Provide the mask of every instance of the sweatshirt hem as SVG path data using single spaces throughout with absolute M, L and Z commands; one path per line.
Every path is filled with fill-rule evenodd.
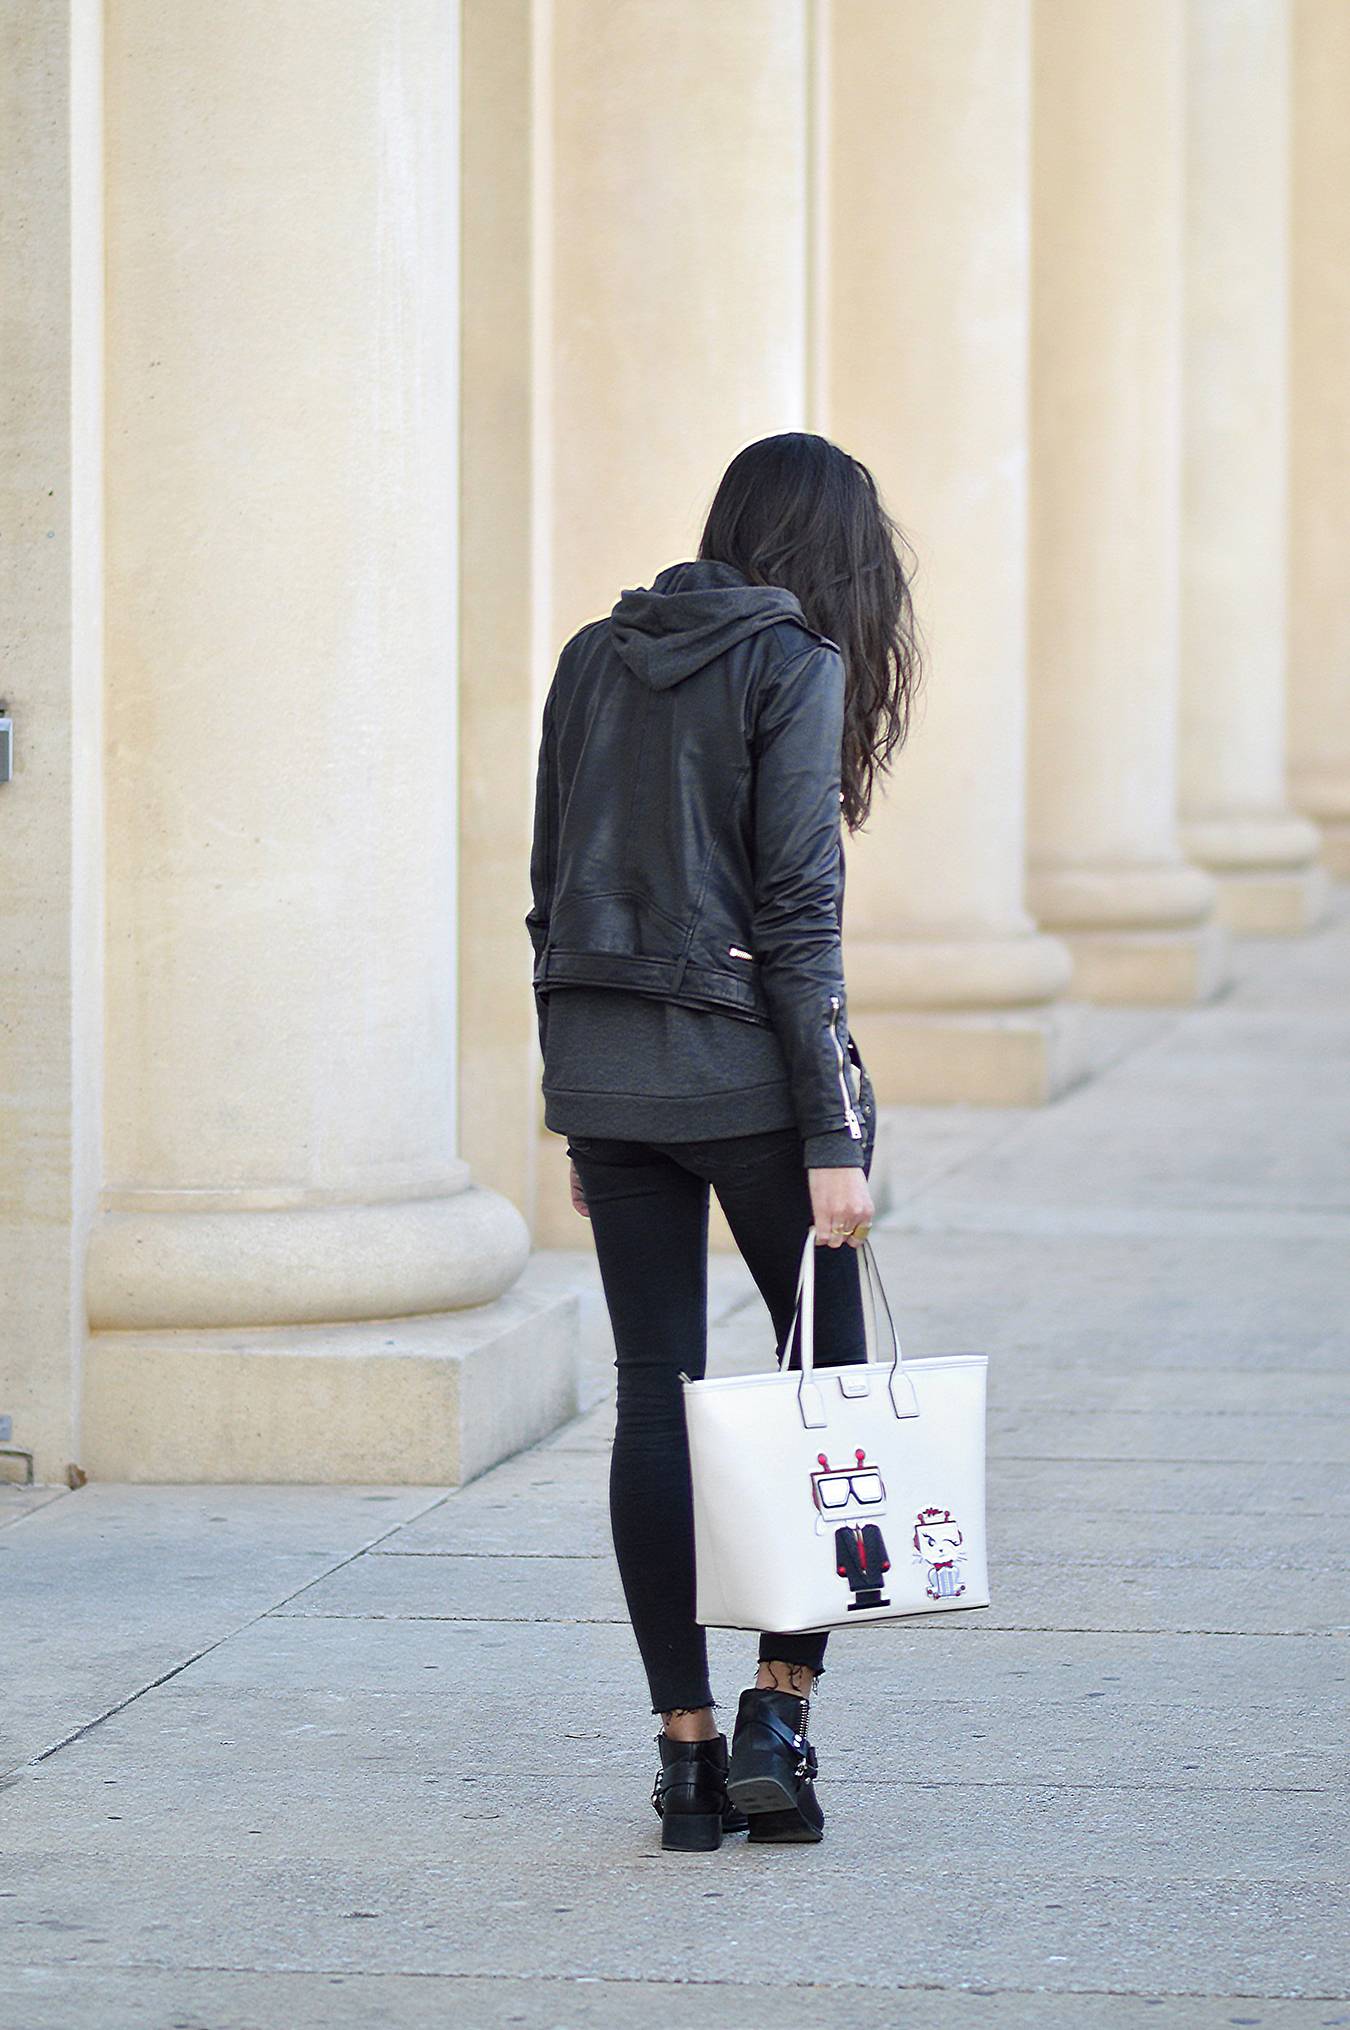
M 544 1089 L 546 1128 L 560 1134 L 649 1141 L 703 1140 L 797 1128 L 788 1085 L 769 1084 L 714 1093 L 668 1097 Z

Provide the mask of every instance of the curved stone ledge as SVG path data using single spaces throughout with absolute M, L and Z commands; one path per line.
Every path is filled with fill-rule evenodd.
M 1290 792 L 1296 805 L 1314 821 L 1322 824 L 1341 825 L 1350 823 L 1350 767 L 1313 768 L 1293 766 L 1290 771 Z
M 1212 877 L 1204 870 L 1180 861 L 1163 863 L 1033 868 L 1028 877 L 1028 901 L 1037 920 L 1056 931 L 1154 930 L 1198 926 L 1213 915 L 1218 890 Z
M 1072 956 L 1058 940 L 1032 933 L 1019 936 L 962 939 L 899 936 L 893 941 L 865 941 L 847 944 L 845 955 L 850 1003 L 853 1010 L 912 1012 L 1001 1010 L 1044 1006 L 1066 991 L 1072 972 Z
M 1183 847 L 1206 867 L 1218 871 L 1236 871 L 1301 868 L 1314 862 L 1319 844 L 1316 828 L 1307 820 L 1291 814 L 1241 818 L 1196 820 L 1182 826 Z
M 519 1275 L 529 1254 L 529 1232 L 519 1211 L 504 1196 L 470 1185 L 448 1197 L 277 1209 L 103 1210 L 92 1229 L 87 1260 L 86 1291 L 90 1327 L 97 1331 L 280 1325 L 354 1321 L 458 1310 L 496 1299 Z

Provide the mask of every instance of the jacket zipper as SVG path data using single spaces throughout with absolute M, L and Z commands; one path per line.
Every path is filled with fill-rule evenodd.
M 838 1062 L 838 1074 L 848 1131 L 854 1139 L 862 1140 L 862 1128 L 853 1105 L 846 1078 L 845 1057 L 838 1033 L 839 998 L 832 996 L 830 1002 L 830 1027 Z

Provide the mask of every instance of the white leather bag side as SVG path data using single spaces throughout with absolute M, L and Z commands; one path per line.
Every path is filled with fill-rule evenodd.
M 876 1353 L 879 1295 L 890 1329 L 892 1357 L 842 1366 L 816 1365 L 814 1286 L 815 1238 L 810 1232 L 804 1245 L 794 1316 L 774 1371 L 683 1384 L 693 1482 L 698 1620 L 706 1625 L 786 1632 L 857 1625 L 865 1621 L 989 1605 L 985 1503 L 986 1356 L 977 1352 L 903 1361 L 870 1243 L 859 1250 L 871 1300 L 872 1354 Z M 785 1366 L 800 1318 L 802 1370 Z

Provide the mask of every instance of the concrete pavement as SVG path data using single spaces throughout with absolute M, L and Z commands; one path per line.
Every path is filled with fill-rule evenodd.
M 813 1713 L 829 1832 L 822 1847 L 666 1857 L 649 1803 L 654 1730 L 612 1563 L 603 1485 L 612 1412 L 602 1310 L 587 1257 L 539 1257 L 528 1274 L 584 1289 L 591 1347 L 587 1414 L 462 1490 L 85 1487 L 0 1498 L 0 2025 L 5 2030 L 344 2030 L 357 2025 L 558 2030 L 908 2024 L 951 2030 L 1350 2026 L 1346 1951 L 1347 1317 L 1350 1312 L 1350 918 L 1302 941 L 1245 946 L 1236 988 L 1213 1007 L 1176 1014 L 1092 1014 L 1097 1077 L 1039 1112 L 901 1111 L 886 1122 L 892 1200 L 877 1250 L 909 1352 L 989 1351 L 991 1608 L 840 1634 Z M 713 1265 L 713 1366 L 750 1369 L 772 1357 L 766 1316 L 737 1260 Z M 714 1632 L 715 1685 L 728 1711 L 748 1673 L 752 1639 Z

